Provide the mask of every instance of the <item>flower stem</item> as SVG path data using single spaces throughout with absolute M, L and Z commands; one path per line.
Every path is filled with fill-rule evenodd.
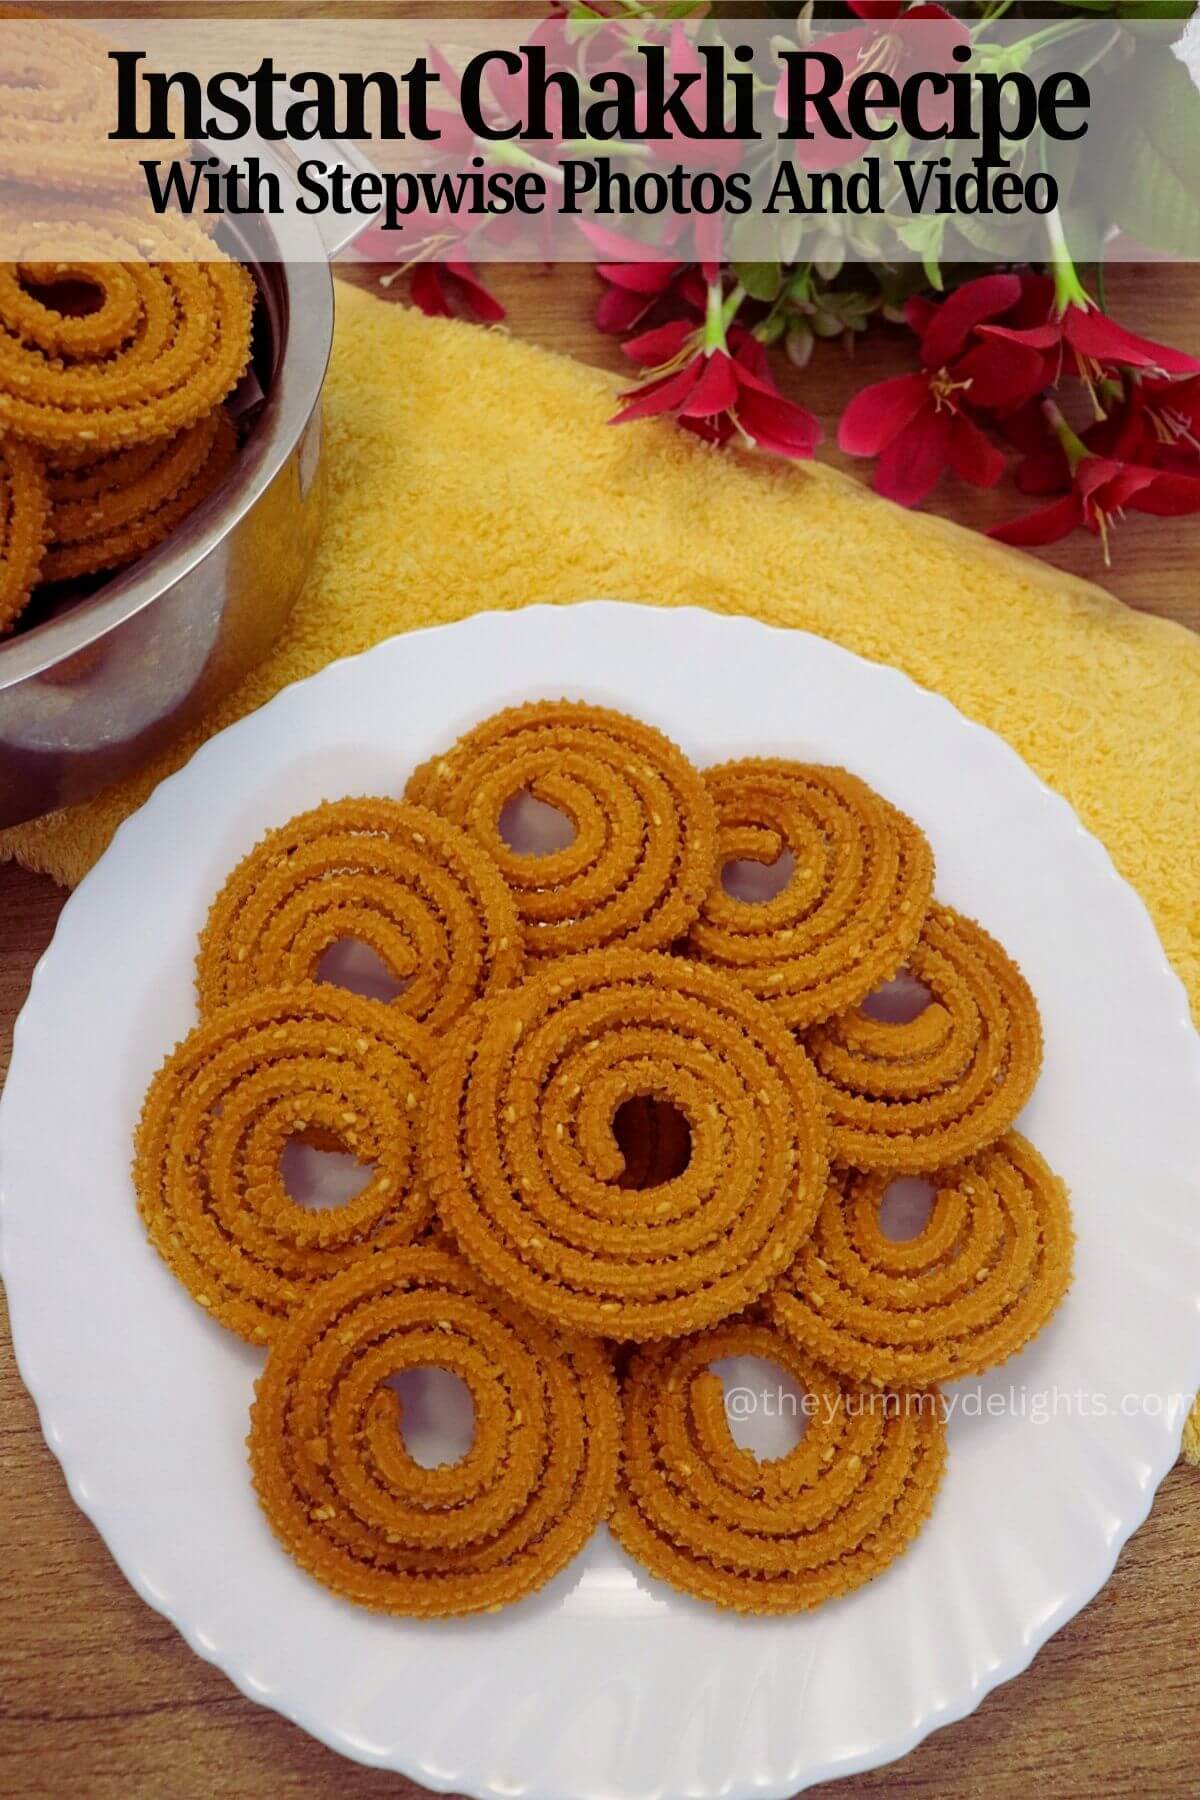
M 706 310 L 702 343 L 706 355 L 725 348 L 724 299 L 722 284 L 719 278 L 708 284 Z
M 1079 463 L 1090 454 L 1086 446 L 1070 426 L 1055 401 L 1047 396 L 1042 405 L 1042 413 L 1061 444 L 1072 475 Z
M 1056 205 L 1046 217 L 1046 226 L 1053 266 L 1056 310 L 1060 317 L 1072 304 L 1086 310 L 1091 307 L 1092 301 L 1084 288 L 1076 270 L 1066 240 L 1059 210 Z
M 1022 64 L 1031 55 L 1065 38 L 1075 35 L 1089 23 L 1083 19 L 1076 18 L 1071 20 L 1051 25 L 1027 37 L 1017 40 L 1011 47 L 1014 52 L 1019 52 Z

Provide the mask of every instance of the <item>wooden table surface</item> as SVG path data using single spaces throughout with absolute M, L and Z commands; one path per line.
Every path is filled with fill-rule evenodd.
M 0 1795 L 96 1800 L 196 1800 L 323 1795 L 404 1800 L 425 1791 L 402 1779 L 347 1764 L 293 1726 L 243 1698 L 126 1585 L 92 1527 L 74 1507 L 17 1374 L 5 1328 L 0 1355 L 0 1539 L 5 1546 L 0 1584 Z M 1030 1673 L 994 1692 L 970 1719 L 935 1735 L 903 1761 L 877 1773 L 810 1791 L 824 1795 L 926 1795 L 942 1800 L 1009 1800 L 1037 1786 L 1040 1800 L 1074 1800 L 1080 1796 L 1194 1796 L 1200 1788 L 1200 1721 L 1192 1581 L 1200 1582 L 1200 1473 L 1177 1466 L 1099 1597 L 1042 1651 Z M 1129 604 L 1200 627 L 1200 518 L 1166 521 L 1137 519 L 1123 523 L 1116 536 L 1114 570 L 1106 577 L 1095 540 L 1076 536 L 1052 552 L 1059 565 L 1104 581 Z M 515 334 L 613 368 L 622 364 L 614 345 L 590 329 L 597 281 L 587 268 L 500 270 L 495 285 L 511 309 L 508 326 Z M 62 896 L 50 883 L 7 866 L 0 869 L 0 1077 L 7 1067 L 12 1025 L 36 960 L 52 935 Z M 1109 308 L 1128 326 L 1200 352 L 1200 270 L 1129 269 L 1109 277 Z M 857 383 L 908 367 L 902 334 L 885 333 L 860 348 L 856 369 L 827 344 L 794 387 L 829 425 Z M 935 509 L 974 525 L 999 515 L 1012 494 L 979 494 L 954 484 L 940 491 Z

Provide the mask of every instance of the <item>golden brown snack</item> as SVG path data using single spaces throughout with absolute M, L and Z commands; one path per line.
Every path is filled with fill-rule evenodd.
M 95 457 L 80 458 L 77 453 L 60 453 L 50 464 L 47 475 L 50 504 L 48 547 L 40 577 L 45 581 L 65 580 L 120 567 L 158 545 L 214 490 L 232 464 L 237 446 L 236 429 L 222 406 L 173 437 Z
M 473 838 L 425 809 L 387 798 L 364 797 L 324 803 L 268 833 L 232 872 L 213 903 L 200 940 L 196 981 L 202 1014 L 255 989 L 314 978 L 323 955 L 337 942 L 353 939 L 370 946 L 397 980 L 410 984 L 390 1004 L 438 1033 L 453 1023 L 474 1000 L 504 990 L 518 978 L 523 965 L 521 934 L 513 900 L 501 876 Z
M 426 1172 L 441 1220 L 485 1280 L 565 1329 L 639 1340 L 674 1335 L 714 1321 L 749 1304 L 791 1263 L 816 1214 L 825 1189 L 827 1132 L 812 1070 L 793 1038 L 770 1012 L 726 977 L 682 959 L 615 948 L 548 965 L 515 990 L 473 1008 L 447 1037 L 431 1086 L 424 1143 Z M 646 1097 L 668 1104 L 686 1119 L 691 1151 L 682 1173 L 655 1186 L 634 1189 L 622 1183 L 627 1169 L 615 1132 L 615 1117 L 628 1102 Z
M 249 361 L 254 285 L 248 272 L 206 242 L 203 261 L 140 260 L 139 226 L 131 230 L 118 215 L 98 212 L 79 219 L 44 219 L 21 226 L 21 242 L 29 247 L 20 261 L 0 264 L 0 427 L 52 452 L 100 454 L 172 436 L 209 414 L 230 393 Z M 172 245 L 197 247 L 183 224 L 163 220 L 156 226 L 152 244 L 166 255 Z M 58 289 L 83 285 L 98 301 L 91 312 L 54 305 Z M 78 241 L 78 252 L 67 256 L 62 246 Z
M 0 638 L 11 629 L 23 611 L 37 581 L 45 543 L 48 502 L 44 470 L 38 455 L 15 438 L 0 439 Z
M 718 826 L 717 876 L 688 938 L 691 953 L 731 974 L 797 1030 L 856 1004 L 898 972 L 919 934 L 932 897 L 933 857 L 926 839 L 914 823 L 847 770 L 770 758 L 748 758 L 707 769 L 705 780 L 716 806 Z M 772 865 L 786 852 L 795 862 L 788 881 L 774 897 L 760 902 L 732 897 L 722 885 L 722 870 L 740 860 Z
M 74 194 L 145 194 L 145 180 L 138 158 L 180 155 L 180 147 L 165 139 L 135 144 L 110 140 L 114 122 L 114 65 L 107 60 L 105 38 L 84 26 L 45 17 L 22 19 L 4 18 L 0 39 L 0 180 Z
M 851 1168 L 894 1173 L 928 1173 L 970 1157 L 1008 1131 L 1033 1090 L 1042 1060 L 1042 1035 L 1036 1000 L 1018 967 L 980 925 L 950 908 L 935 903 L 905 967 L 932 995 L 928 1006 L 906 1023 L 880 1019 L 854 1008 L 810 1030 L 804 1041 L 816 1065 L 831 1117 L 833 1159 Z
M 431 1207 L 417 1165 L 416 1141 L 434 1047 L 430 1034 L 395 1010 L 322 983 L 256 993 L 213 1014 L 175 1048 L 149 1086 L 135 1139 L 134 1180 L 139 1210 L 151 1241 L 172 1270 L 210 1315 L 252 1342 L 270 1341 L 288 1315 L 321 1283 L 346 1265 L 412 1241 L 429 1222 Z M 311 1210 L 290 1197 L 280 1169 L 282 1152 L 293 1138 L 339 1148 L 372 1167 L 367 1185 L 342 1206 Z
M 651 726 L 609 709 L 564 700 L 527 703 L 490 717 L 412 773 L 405 796 L 467 827 L 493 858 L 514 892 L 531 957 L 556 957 L 617 943 L 642 949 L 663 949 L 686 932 L 712 882 L 715 864 L 715 819 L 703 779 L 672 741 Z M 565 815 L 575 829 L 569 846 L 538 856 L 513 851 L 501 833 L 501 816 L 507 804 L 524 792 Z
M 773 1614 L 803 1611 L 869 1581 L 907 1548 L 929 1514 L 946 1463 L 944 1410 L 937 1389 L 896 1393 L 873 1387 L 862 1389 L 818 1367 L 768 1323 L 739 1319 L 676 1342 L 642 1348 L 634 1357 L 621 1389 L 624 1419 L 620 1484 L 609 1527 L 628 1553 L 654 1575 L 687 1593 L 742 1613 Z M 790 1373 L 806 1396 L 806 1425 L 801 1442 L 779 1459 L 761 1460 L 736 1444 L 729 1430 L 723 1385 L 710 1364 L 735 1354 L 769 1360 Z
M 934 1176 L 935 1198 L 926 1226 L 909 1241 L 893 1241 L 880 1230 L 879 1209 L 890 1179 L 884 1174 L 844 1173 L 831 1185 L 815 1228 L 787 1276 L 770 1297 L 770 1314 L 781 1330 L 823 1365 L 853 1378 L 914 1386 L 981 1373 L 1019 1351 L 1050 1319 L 1070 1284 L 1073 1237 L 1066 1189 L 1026 1139 L 1010 1132 L 992 1148 Z
M 433 1617 L 495 1610 L 541 1587 L 573 1558 L 610 1510 L 615 1484 L 620 1426 L 616 1384 L 606 1350 L 591 1341 L 562 1339 L 477 1282 L 458 1258 L 424 1247 L 367 1258 L 326 1284 L 288 1323 L 273 1346 L 256 1388 L 248 1443 L 255 1487 L 272 1529 L 284 1548 L 317 1580 L 358 1604 L 395 1613 Z M 475 1440 L 460 1462 L 426 1469 L 411 1458 L 401 1436 L 401 1402 L 386 1380 L 399 1371 L 428 1366 L 449 1370 L 467 1386 L 475 1406 Z

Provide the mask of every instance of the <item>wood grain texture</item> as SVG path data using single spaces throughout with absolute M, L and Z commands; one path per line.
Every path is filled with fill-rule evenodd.
M 93 1529 L 74 1507 L 15 1368 L 5 1320 L 0 1330 L 0 1536 L 4 1548 L 0 1601 L 0 1795 L 96 1800 L 286 1800 L 335 1792 L 352 1800 L 406 1800 L 425 1791 L 407 1781 L 345 1763 L 282 1719 L 244 1699 L 128 1588 Z M 935 1735 L 905 1760 L 881 1772 L 809 1791 L 838 1800 L 864 1795 L 1015 1800 L 1036 1785 L 1040 1800 L 1077 1800 L 1081 1796 L 1193 1797 L 1200 1779 L 1200 1713 L 1196 1693 L 1193 1582 L 1200 1581 L 1200 1476 L 1180 1466 L 1163 1484 L 1148 1522 L 1126 1548 L 1114 1576 L 1094 1602 L 1043 1650 L 1029 1674 L 995 1692 L 970 1719 Z M 1115 569 L 1106 577 L 1093 539 L 1070 538 L 1051 553 L 1060 566 L 1103 581 L 1127 603 L 1200 628 L 1200 517 L 1175 521 L 1130 520 L 1117 533 Z M 586 268 L 497 270 L 494 285 L 509 307 L 512 333 L 614 369 L 622 365 L 617 347 L 591 329 L 597 278 Z M 12 1026 L 36 960 L 50 939 L 63 897 L 50 883 L 9 866 L 0 868 L 0 1077 L 7 1068 Z M 1109 306 L 1130 327 L 1200 351 L 1200 271 L 1127 268 L 1109 277 Z M 829 426 L 854 386 L 908 367 L 903 335 L 881 332 L 848 367 L 840 350 L 825 345 L 803 377 L 788 371 L 788 382 Z M 1014 497 L 945 485 L 933 509 L 967 524 L 987 525 Z

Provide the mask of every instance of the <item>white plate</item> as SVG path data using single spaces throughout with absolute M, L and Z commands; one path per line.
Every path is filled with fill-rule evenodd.
M 1186 1403 L 1200 1377 L 1200 1046 L 1145 910 L 1099 846 L 1005 744 L 899 674 L 812 637 L 694 611 L 595 604 L 487 617 L 395 639 L 298 685 L 209 743 L 134 816 L 66 908 L 21 1017 L 0 1121 L 4 1269 L 20 1366 L 74 1494 L 139 1592 L 241 1688 L 349 1756 L 469 1795 L 575 1800 L 775 1796 L 896 1757 L 1020 1670 L 1101 1585 L 1176 1454 Z M 1042 1003 L 1046 1070 L 1022 1124 L 1072 1187 L 1079 1237 L 1077 1281 L 1058 1317 L 1030 1350 L 982 1383 L 960 1384 L 948 1476 L 930 1524 L 912 1551 L 870 1586 L 805 1618 L 757 1622 L 727 1616 L 675 1595 L 633 1569 L 604 1533 L 542 1594 L 495 1618 L 424 1625 L 371 1616 L 333 1598 L 298 1572 L 270 1538 L 247 1481 L 242 1440 L 257 1355 L 205 1318 L 144 1242 L 129 1189 L 130 1137 L 145 1085 L 166 1050 L 193 1022 L 193 943 L 212 891 L 264 828 L 329 795 L 400 789 L 411 766 L 476 719 L 523 696 L 566 694 L 624 707 L 666 728 L 699 763 L 753 751 L 845 763 L 915 815 L 934 842 L 940 896 L 984 921 L 1022 962 Z

